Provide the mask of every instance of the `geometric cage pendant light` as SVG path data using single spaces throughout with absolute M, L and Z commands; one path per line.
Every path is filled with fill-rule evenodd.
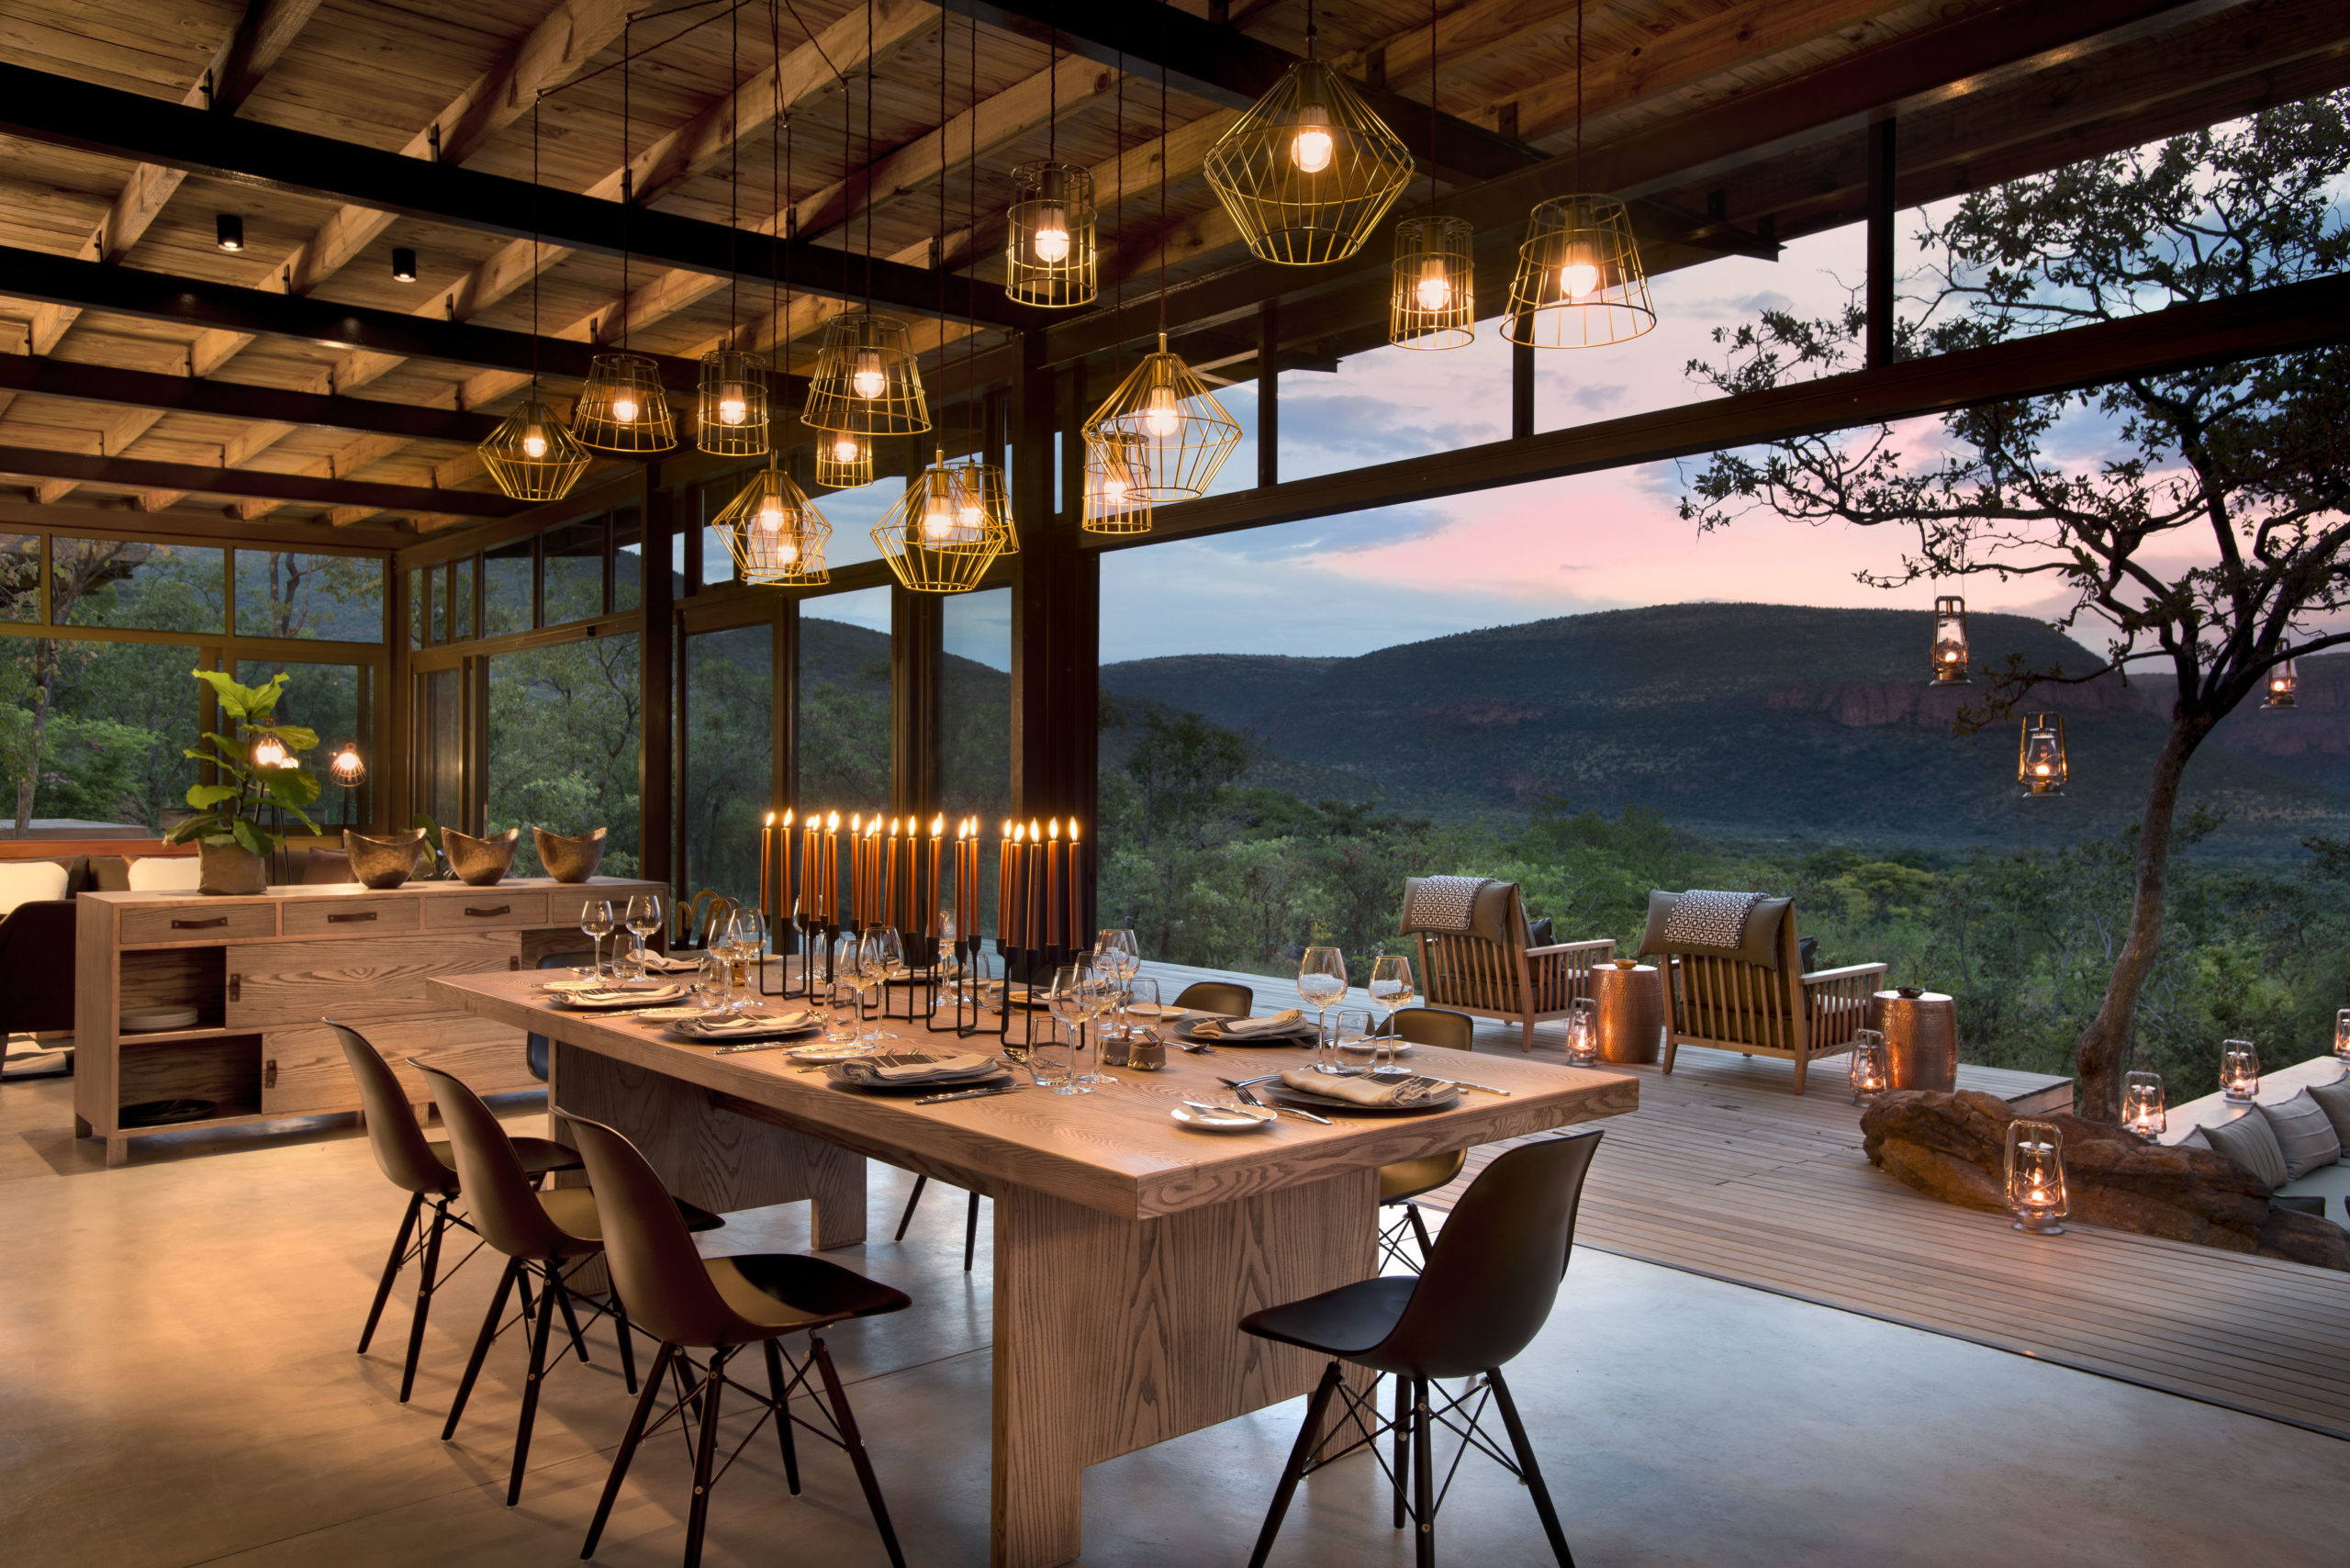
M 757 474 L 710 525 L 725 542 L 741 582 L 755 586 L 817 587 L 830 582 L 824 550 L 833 528 L 788 472 L 778 466 L 771 456 L 769 466 Z
M 942 453 L 905 489 L 869 532 L 900 585 L 911 592 L 946 594 L 969 591 L 979 587 L 1006 542 L 1006 524 L 989 504 L 990 498 L 973 487 L 969 465 L 946 463 Z
M 621 453 L 665 451 L 676 444 L 674 420 L 655 361 L 628 353 L 595 356 L 574 410 L 573 431 L 585 445 L 600 450 Z
M 768 394 L 763 361 L 754 353 L 722 347 L 701 356 L 697 405 L 697 445 L 701 452 L 716 455 L 756 456 L 769 450 Z
M 1136 500 L 1169 502 L 1203 496 L 1239 441 L 1241 429 L 1182 358 L 1169 350 L 1163 331 L 1156 352 L 1146 356 L 1086 421 L 1082 433 L 1089 445 L 1114 448 L 1117 464 L 1125 472 L 1127 494 Z
M 842 313 L 827 322 L 802 420 L 815 429 L 869 436 L 918 434 L 933 428 L 908 324 L 895 318 L 856 309 Z
M 1656 317 L 1628 215 L 1623 202 L 1604 195 L 1581 194 L 1547 200 L 1534 208 L 1520 252 L 1503 330 L 1508 341 L 1545 349 L 1600 346 L 1630 340 L 1654 329 Z
M 551 408 L 534 397 L 518 406 L 477 448 L 485 467 L 502 492 L 510 498 L 534 502 L 562 499 L 591 465 L 591 454 L 559 420 Z
M 1313 32 L 1309 11 L 1308 58 L 1296 63 L 1218 140 L 1204 160 L 1205 175 L 1256 258 L 1270 263 L 1305 266 L 1343 260 L 1358 252 L 1412 178 L 1413 159 L 1398 137 L 1326 63 L 1312 57 Z

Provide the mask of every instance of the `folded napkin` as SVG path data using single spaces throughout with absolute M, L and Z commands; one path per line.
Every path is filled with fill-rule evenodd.
M 951 1082 L 999 1075 L 1003 1070 L 990 1055 L 968 1053 L 917 1062 L 893 1063 L 882 1058 L 855 1058 L 832 1065 L 831 1070 L 845 1081 L 857 1085 L 875 1084 L 901 1085 Z
M 672 956 L 656 953 L 647 953 L 643 965 L 647 972 L 670 974 L 697 972 L 707 955 L 698 953 L 685 956 Z
M 655 1003 L 673 1000 L 685 994 L 684 988 L 674 985 L 646 988 L 622 988 L 608 986 L 582 989 L 568 987 L 554 987 L 558 1001 L 573 1004 L 602 1004 L 624 1002 Z
M 1206 1018 L 1192 1027 L 1191 1032 L 1195 1038 L 1220 1039 L 1239 1039 L 1314 1032 L 1316 1026 L 1305 1021 L 1300 1009 L 1289 1009 L 1266 1017 L 1227 1019 L 1222 1018 Z
M 1333 1076 L 1308 1070 L 1290 1070 L 1280 1074 L 1280 1082 L 1285 1087 L 1305 1094 L 1344 1101 L 1367 1107 L 1404 1106 L 1438 1103 L 1457 1095 L 1458 1090 L 1452 1085 L 1417 1077 L 1385 1082 L 1367 1076 Z
M 694 1019 L 687 1025 L 689 1032 L 714 1036 L 734 1035 L 789 1032 L 815 1025 L 820 1015 L 812 1012 L 801 1011 L 787 1014 L 732 1014 Z

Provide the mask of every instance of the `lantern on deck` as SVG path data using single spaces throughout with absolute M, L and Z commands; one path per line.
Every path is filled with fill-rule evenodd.
M 2166 1113 L 2163 1081 L 2159 1072 L 2135 1071 L 2126 1075 L 2122 1115 L 2122 1126 L 2134 1133 L 2151 1138 L 2166 1130 Z
M 1970 684 L 1970 658 L 1964 599 L 1956 596 L 1939 597 L 1935 601 L 1931 678 L 1934 684 Z
M 2061 1130 L 2051 1123 L 2019 1118 L 2009 1125 L 2005 1148 L 2005 1191 L 2008 1205 L 2016 1217 L 2014 1229 L 2042 1235 L 2063 1234 L 2060 1221 L 2069 1211 L 2064 1170 Z
M 1595 1002 L 1589 999 L 1578 999 L 1567 1021 L 1566 1058 L 1570 1065 L 1593 1066 L 1598 1060 L 1598 1035 Z
M 2350 1068 L 2350 1008 L 2337 1012 L 2333 1039 L 2333 1054 Z
M 1869 1028 L 1857 1031 L 1849 1058 L 1848 1074 L 1855 1103 L 1866 1103 L 1884 1092 L 1889 1086 L 1889 1070 L 1885 1039 L 1882 1032 Z
M 2255 1099 L 2259 1085 L 2260 1067 L 2255 1047 L 2250 1040 L 2227 1040 L 2222 1043 L 2221 1080 L 2224 1099 L 2232 1103 L 2249 1103 Z
M 2061 794 L 2069 776 L 2063 718 L 2060 713 L 2045 712 L 2026 715 L 2020 723 L 2018 778 L 2027 797 L 2053 796 Z
M 2269 711 L 2293 710 L 2297 707 L 2298 677 L 2295 660 L 2289 655 L 2271 668 L 2266 679 L 2262 709 Z

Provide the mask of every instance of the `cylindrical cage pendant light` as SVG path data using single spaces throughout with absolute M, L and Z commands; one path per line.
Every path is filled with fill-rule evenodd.
M 715 455 L 754 456 L 765 454 L 769 448 L 768 396 L 764 363 L 754 353 L 722 348 L 702 355 L 698 387 L 697 442 L 699 451 Z
M 674 419 L 655 361 L 643 355 L 618 353 L 595 357 L 575 409 L 573 429 L 579 441 L 593 449 L 628 454 L 663 451 L 676 445 Z
M 1148 448 L 1141 437 L 1129 431 L 1118 431 L 1086 437 L 1081 531 L 1105 534 L 1147 533 L 1152 526 L 1154 507 L 1147 491 Z
M 1572 348 L 1606 345 L 1638 337 L 1653 329 L 1656 318 L 1627 209 L 1619 200 L 1603 195 L 1574 195 L 1546 201 L 1535 207 L 1521 248 L 1503 330 L 1508 340 L 1539 348 Z
M 814 477 L 819 486 L 833 489 L 856 488 L 872 483 L 876 475 L 872 440 L 852 431 L 820 431 L 815 449 Z
M 1441 350 L 1464 346 L 1474 340 L 1473 263 L 1473 227 L 1464 219 L 1448 217 L 1428 217 L 1404 220 L 1396 226 L 1392 275 L 1390 342 L 1414 350 Z
M 710 524 L 724 540 L 741 582 L 755 586 L 817 587 L 830 582 L 824 550 L 833 529 L 789 474 L 774 464 L 755 474 L 741 492 Z
M 477 449 L 486 468 L 501 491 L 512 498 L 530 501 L 556 500 L 566 495 L 590 465 L 590 454 L 560 421 L 547 404 L 533 398 L 518 406 Z
M 1014 169 L 1015 200 L 1008 214 L 1005 292 L 1013 301 L 1059 309 L 1091 304 L 1098 295 L 1098 246 L 1092 176 L 1089 171 L 1062 162 L 1035 162 Z
M 1142 498 L 1157 503 L 1203 496 L 1240 439 L 1240 428 L 1181 357 L 1169 351 L 1165 333 L 1160 333 L 1158 351 L 1146 356 L 1095 411 L 1081 432 L 1090 444 L 1132 437 L 1140 442 L 1139 483 L 1135 487 Z
M 915 435 L 932 428 L 909 325 L 894 317 L 851 310 L 828 321 L 811 386 L 803 421 L 815 429 L 870 435 Z
M 1325 62 L 1311 58 L 1297 62 L 1219 139 L 1204 159 L 1205 176 L 1258 259 L 1283 264 L 1317 264 L 1345 259 L 1358 252 L 1413 176 L 1413 158 L 1399 138 Z

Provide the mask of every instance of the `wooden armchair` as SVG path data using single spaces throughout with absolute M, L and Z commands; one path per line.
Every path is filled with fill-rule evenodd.
M 1776 918 L 1779 929 L 1768 946 L 1777 958 L 1776 967 L 1740 957 L 1709 952 L 1667 951 L 1653 947 L 1655 920 L 1641 952 L 1670 967 L 1666 992 L 1670 1018 L 1662 1071 L 1672 1073 L 1678 1047 L 1684 1044 L 1788 1058 L 1794 1063 L 1794 1092 L 1804 1092 L 1808 1061 L 1849 1050 L 1857 1031 L 1865 1025 L 1868 999 L 1882 986 L 1888 967 L 1882 963 L 1853 965 L 1806 974 L 1801 971 L 1796 915 L 1791 902 L 1778 901 L 1775 914 L 1768 903 L 1758 907 L 1757 918 Z
M 1577 1000 L 1591 996 L 1591 969 L 1613 959 L 1615 942 L 1606 938 L 1532 947 L 1526 937 L 1508 943 L 1483 935 L 1416 931 L 1423 1001 L 1429 1006 L 1522 1025 L 1524 1049 L 1531 1051 L 1537 1023 L 1567 1017 Z M 1529 933 L 1517 885 L 1505 884 L 1508 910 L 1498 924 L 1502 932 Z

